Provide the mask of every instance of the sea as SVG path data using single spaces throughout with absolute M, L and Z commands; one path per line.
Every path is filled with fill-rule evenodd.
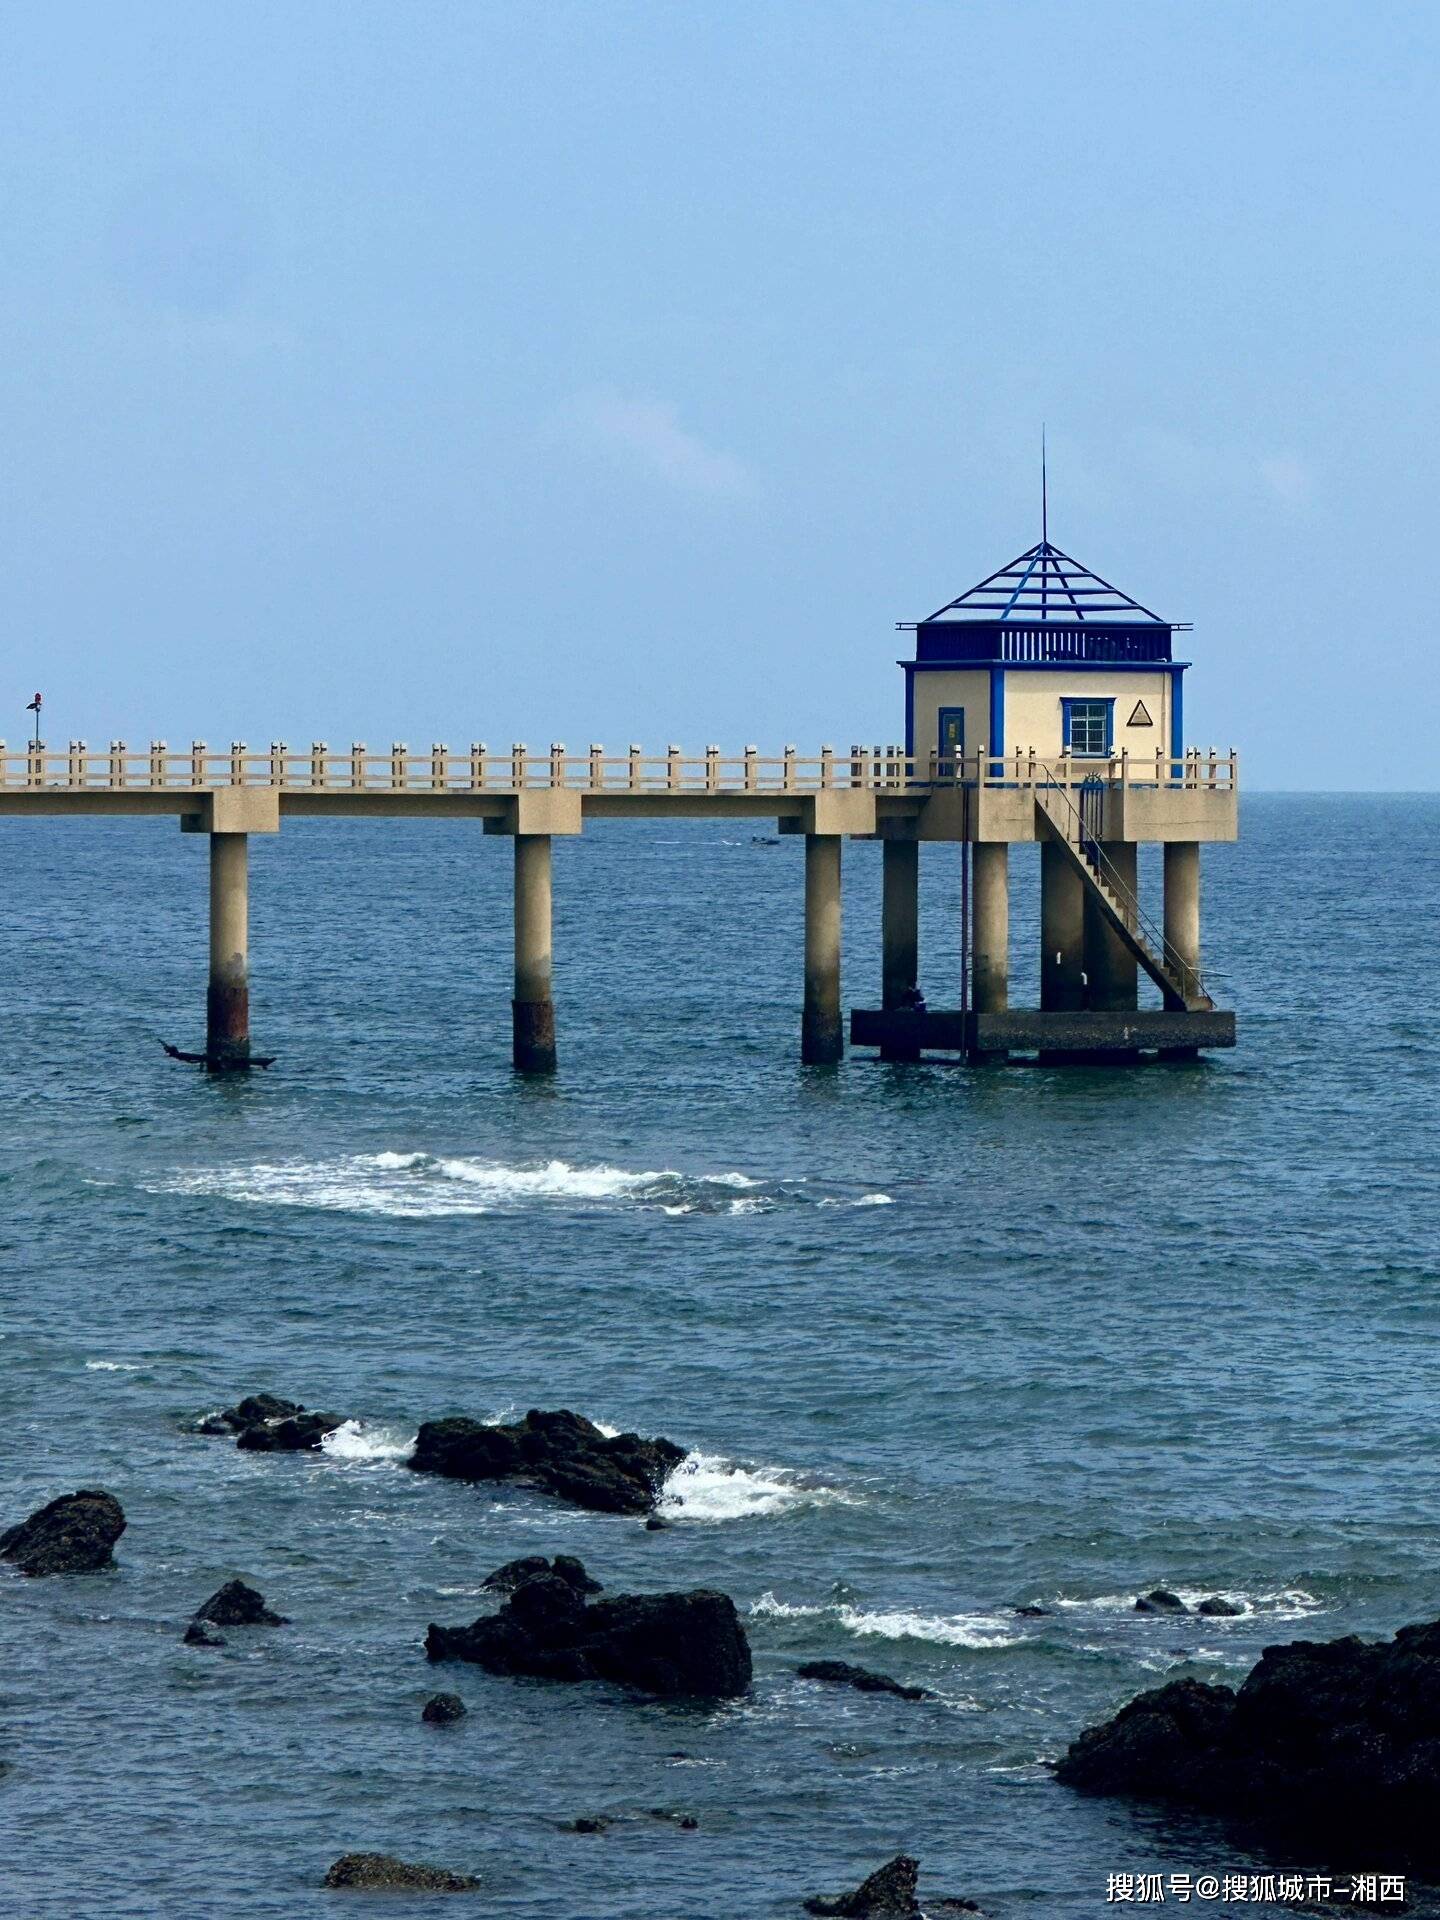
M 1204 852 L 1207 984 L 1239 1017 L 1235 1052 L 1135 1068 L 798 1063 L 803 848 L 730 822 L 598 824 L 554 852 L 558 1075 L 526 1082 L 509 1068 L 510 846 L 469 824 L 303 821 L 251 846 L 252 1023 L 271 1070 L 215 1082 L 161 1052 L 203 1041 L 206 845 L 166 820 L 0 824 L 0 1526 L 81 1485 L 111 1489 L 129 1517 L 113 1573 L 30 1581 L 0 1569 L 0 1911 L 23 1920 L 317 1920 L 361 1898 L 320 1889 L 337 1855 L 373 1849 L 480 1877 L 454 1909 L 504 1920 L 783 1920 L 905 1851 L 921 1860 L 921 1896 L 966 1895 L 999 1920 L 1072 1920 L 1113 1910 L 1113 1876 L 1240 1876 L 1354 1865 L 1249 1852 L 1208 1821 L 1072 1794 L 1050 1772 L 1069 1740 L 1143 1689 L 1183 1675 L 1237 1682 L 1270 1642 L 1391 1631 L 1440 1614 L 1440 1120 L 1435 941 L 1440 919 L 1440 796 L 1247 795 L 1239 843 Z M 424 1631 L 486 1610 L 485 1574 L 517 1554 L 577 1553 L 610 1591 L 721 1588 L 741 1612 L 756 1661 L 749 1695 L 711 1708 L 426 1664 Z M 405 1469 L 421 1420 L 564 1407 L 689 1449 L 662 1496 L 666 1529 Z M 262 1389 L 336 1414 L 319 1453 L 259 1456 L 192 1431 L 198 1417 Z M 933 1007 L 958 1000 L 958 850 L 922 849 L 922 984 Z M 845 1002 L 879 1003 L 879 847 L 845 848 Z M 229 1576 L 251 1580 L 291 1624 L 231 1633 L 220 1651 L 182 1645 L 188 1617 Z M 1030 848 L 1012 857 L 1014 1003 L 1035 1001 L 1038 865 Z M 801 1680 L 798 1664 L 841 1657 L 930 1690 L 916 1702 Z M 1134 1597 L 1156 1585 L 1238 1604 L 1233 1618 L 1138 1614 Z M 436 1688 L 460 1693 L 469 1716 L 445 1729 L 419 1719 Z M 384 1900 L 396 1920 L 435 1910 L 433 1896 Z M 1233 1888 L 1204 1911 L 1261 1912 Z

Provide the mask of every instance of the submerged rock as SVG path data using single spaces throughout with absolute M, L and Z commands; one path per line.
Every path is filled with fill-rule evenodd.
M 82 1489 L 55 1499 L 0 1535 L 0 1558 L 12 1562 L 26 1576 L 93 1572 L 113 1567 L 113 1548 L 128 1524 L 119 1502 L 111 1493 L 96 1489 Z
M 602 1592 L 602 1583 L 590 1576 L 579 1559 L 571 1555 L 558 1555 L 551 1561 L 542 1556 L 528 1556 L 506 1563 L 487 1576 L 482 1583 L 483 1588 L 509 1593 L 530 1580 L 543 1575 L 553 1575 L 564 1580 L 578 1592 L 588 1594 Z
M 1056 1766 L 1057 1779 L 1084 1792 L 1191 1803 L 1279 1829 L 1315 1828 L 1330 1847 L 1341 1843 L 1369 1856 L 1402 1855 L 1428 1865 L 1440 1860 L 1440 1830 L 1433 1813 L 1440 1796 L 1440 1626 L 1440 1622 L 1402 1628 L 1391 1641 L 1371 1645 L 1353 1636 L 1327 1642 L 1299 1641 L 1267 1648 L 1238 1690 L 1185 1679 L 1139 1695 L 1107 1722 L 1082 1732 Z
M 567 1579 L 549 1571 L 519 1584 L 499 1612 L 457 1629 L 431 1624 L 426 1637 L 426 1655 L 433 1661 L 466 1659 L 497 1675 L 522 1675 L 566 1681 L 606 1680 L 663 1696 L 725 1698 L 744 1693 L 751 1679 L 751 1656 L 744 1629 L 730 1597 L 711 1590 L 611 1597 L 591 1602 Z
M 1157 1588 L 1136 1598 L 1134 1611 L 1145 1613 L 1187 1614 L 1189 1610 L 1181 1597 L 1168 1589 Z
M 205 1618 L 197 1617 L 190 1622 L 183 1636 L 184 1644 L 211 1649 L 224 1647 L 229 1643 Z
M 1052 1610 L 1044 1606 L 1032 1602 L 1014 1607 L 1013 1612 L 1018 1617 L 1027 1618 L 1050 1617 Z
M 232 1579 L 224 1584 L 196 1612 L 193 1622 L 232 1627 L 287 1624 L 287 1619 L 267 1607 L 260 1592 L 242 1580 Z
M 454 1693 L 441 1692 L 432 1695 L 423 1706 L 421 1716 L 423 1722 L 436 1725 L 452 1724 L 467 1716 L 467 1709 L 462 1699 Z
M 578 1834 L 598 1834 L 607 1831 L 613 1823 L 607 1816 L 581 1816 L 562 1824 L 562 1830 Z
M 851 1687 L 859 1691 L 890 1694 L 909 1700 L 920 1700 L 934 1697 L 923 1687 L 905 1684 L 861 1666 L 837 1659 L 822 1659 L 803 1663 L 797 1670 L 798 1677 Z
M 341 1856 L 328 1869 L 322 1884 L 326 1889 L 350 1889 L 396 1891 L 463 1891 L 479 1889 L 479 1879 L 431 1866 L 404 1862 L 393 1856 L 379 1853 L 357 1852 Z
M 322 1412 L 307 1411 L 302 1404 L 266 1392 L 245 1397 L 234 1406 L 202 1419 L 195 1430 L 207 1434 L 235 1434 L 238 1448 L 259 1451 L 298 1451 L 318 1449 L 324 1436 L 344 1424 L 344 1416 Z
M 1201 1600 L 1196 1607 L 1196 1614 L 1208 1617 L 1237 1617 L 1244 1614 L 1244 1607 L 1217 1594 Z
M 805 1900 L 805 1909 L 813 1915 L 840 1916 L 842 1920 L 922 1920 L 922 1910 L 917 1899 L 918 1861 L 911 1856 L 899 1855 L 872 1874 L 853 1891 L 829 1897 L 814 1896 Z
M 416 1470 L 472 1482 L 505 1481 L 527 1485 L 592 1510 L 643 1515 L 653 1507 L 667 1475 L 684 1459 L 686 1450 L 663 1438 L 645 1439 L 633 1432 L 609 1437 L 583 1417 L 564 1409 L 546 1412 L 533 1409 L 514 1425 L 486 1424 L 463 1416 L 422 1423 L 408 1466 Z

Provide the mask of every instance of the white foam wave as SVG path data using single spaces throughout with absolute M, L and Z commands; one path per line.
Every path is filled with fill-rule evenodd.
M 931 1615 L 908 1609 L 864 1609 L 841 1603 L 822 1606 L 793 1605 L 781 1601 L 768 1590 L 751 1605 L 751 1616 L 785 1619 L 813 1619 L 830 1621 L 858 1636 L 917 1641 L 981 1650 L 1016 1644 L 1023 1636 L 1016 1633 L 1012 1623 L 999 1616 L 981 1613 Z
M 1193 1614 L 1204 1599 L 1217 1597 L 1241 1608 L 1241 1613 L 1233 1618 L 1262 1614 L 1278 1620 L 1301 1619 L 1325 1609 L 1325 1602 L 1303 1589 L 1293 1588 L 1257 1593 L 1222 1587 L 1179 1587 L 1171 1589 Z M 1136 1591 L 1085 1598 L 1059 1597 L 1051 1603 L 1058 1609 L 1135 1615 L 1148 1621 L 1172 1622 L 1181 1616 L 1172 1613 L 1136 1614 Z M 1227 1616 L 1206 1616 L 1206 1626 L 1223 1625 Z
M 352 1418 L 321 1438 L 321 1451 L 329 1458 L 348 1463 L 385 1463 L 407 1458 L 414 1449 L 416 1435 L 398 1427 L 369 1426 Z
M 857 1504 L 856 1497 L 836 1488 L 810 1483 L 802 1476 L 782 1467 L 745 1466 L 715 1455 L 697 1451 L 689 1453 L 667 1478 L 658 1505 L 665 1518 L 715 1522 L 773 1516 L 804 1506 L 835 1504 Z
M 606 1164 L 580 1165 L 559 1158 L 528 1167 L 470 1157 L 384 1151 L 323 1161 L 262 1162 L 243 1167 L 181 1169 L 147 1184 L 146 1191 L 217 1197 L 249 1204 L 316 1208 L 406 1218 L 475 1215 L 539 1204 L 601 1206 L 625 1203 L 677 1213 L 752 1210 L 769 1202 L 733 1198 L 737 1191 L 757 1188 L 763 1183 L 735 1170 L 693 1176 L 671 1169 L 633 1171 Z
M 833 1196 L 822 1197 L 817 1204 L 822 1207 L 833 1207 L 864 1208 L 895 1205 L 893 1197 L 881 1192 L 871 1192 L 852 1198 Z
M 107 1360 L 92 1360 L 84 1363 L 86 1371 L 115 1372 L 141 1371 L 139 1364 Z

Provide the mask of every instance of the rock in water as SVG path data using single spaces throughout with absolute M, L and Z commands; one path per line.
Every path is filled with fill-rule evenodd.
M 216 1631 L 206 1619 L 197 1617 L 190 1622 L 183 1637 L 183 1644 L 207 1648 L 221 1648 L 228 1644 L 223 1635 Z
M 1201 1600 L 1196 1609 L 1197 1614 L 1208 1617 L 1238 1617 L 1244 1613 L 1244 1607 L 1216 1594 Z
M 1189 1611 L 1184 1601 L 1174 1592 L 1161 1588 L 1157 1588 L 1136 1598 L 1134 1611 L 1145 1613 L 1185 1614 Z
M 268 1608 L 262 1595 L 243 1580 L 233 1579 L 226 1583 L 197 1610 L 193 1621 L 228 1627 L 287 1624 L 286 1618 Z
M 566 1681 L 607 1680 L 657 1695 L 724 1699 L 744 1693 L 751 1679 L 751 1654 L 743 1627 L 730 1597 L 710 1590 L 618 1596 L 591 1602 L 566 1579 L 548 1572 L 520 1584 L 500 1611 L 462 1628 L 428 1627 L 425 1650 L 432 1661 L 461 1658 L 499 1675 L 525 1675 Z
M 407 1863 L 387 1854 L 359 1852 L 341 1856 L 329 1868 L 322 1883 L 325 1888 L 394 1891 L 464 1891 L 477 1889 L 481 1883 L 476 1878 L 425 1865 Z
M 1138 1696 L 1109 1721 L 1082 1733 L 1056 1766 L 1057 1779 L 1084 1792 L 1186 1802 L 1282 1830 L 1308 1826 L 1323 1835 L 1328 1852 L 1340 1844 L 1372 1857 L 1400 1855 L 1426 1867 L 1440 1861 L 1440 1826 L 1433 1813 L 1440 1796 L 1440 1622 L 1402 1628 L 1391 1641 L 1370 1645 L 1353 1636 L 1327 1642 L 1300 1641 L 1267 1648 L 1238 1691 L 1185 1679 Z
M 432 1695 L 423 1705 L 421 1717 L 423 1722 L 436 1725 L 452 1724 L 465 1717 L 468 1712 L 462 1699 L 456 1694 L 443 1692 Z
M 917 1898 L 918 1862 L 914 1857 L 899 1855 L 872 1874 L 853 1891 L 832 1897 L 816 1896 L 806 1899 L 804 1905 L 808 1913 L 825 1916 L 840 1916 L 842 1920 L 922 1920 L 922 1911 Z
M 511 1592 L 528 1581 L 539 1576 L 552 1574 L 564 1580 L 582 1594 L 602 1592 L 602 1584 L 590 1576 L 579 1559 L 571 1555 L 557 1555 L 552 1562 L 541 1556 L 528 1556 L 506 1563 L 487 1576 L 482 1583 L 483 1588 L 506 1593 Z
M 822 1659 L 802 1664 L 797 1670 L 798 1677 L 849 1686 L 861 1691 L 891 1694 L 909 1700 L 919 1700 L 934 1697 L 920 1686 L 908 1685 L 858 1665 L 835 1659 Z
M 568 1410 L 530 1411 L 516 1425 L 495 1425 L 459 1417 L 422 1423 L 408 1465 L 413 1469 L 468 1481 L 508 1481 L 531 1486 L 591 1510 L 643 1515 L 653 1507 L 667 1475 L 684 1459 L 686 1450 L 663 1438 L 645 1439 L 633 1433 L 607 1437 L 588 1420 Z
M 55 1499 L 0 1535 L 0 1559 L 11 1561 L 27 1576 L 93 1572 L 114 1566 L 112 1549 L 127 1525 L 119 1500 L 104 1490 L 82 1489 Z
M 238 1448 L 259 1451 L 297 1451 L 318 1449 L 324 1436 L 345 1423 L 343 1415 L 305 1410 L 302 1404 L 268 1393 L 246 1396 L 234 1406 L 199 1421 L 196 1431 L 208 1434 L 235 1433 Z

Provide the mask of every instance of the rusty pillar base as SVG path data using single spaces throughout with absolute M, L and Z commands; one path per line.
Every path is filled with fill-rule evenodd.
M 207 1027 L 205 1061 L 207 1072 L 247 1071 L 251 1064 L 248 988 L 211 982 L 207 995 Z
M 512 1056 L 514 1068 L 519 1072 L 536 1074 L 551 1073 L 557 1069 L 557 1059 L 554 1003 L 550 998 L 536 1001 L 512 1000 L 513 1044 Z
M 840 1063 L 844 1056 L 844 1036 L 843 1023 L 839 1013 L 808 1007 L 803 1010 L 801 1055 L 802 1065 L 832 1065 Z

